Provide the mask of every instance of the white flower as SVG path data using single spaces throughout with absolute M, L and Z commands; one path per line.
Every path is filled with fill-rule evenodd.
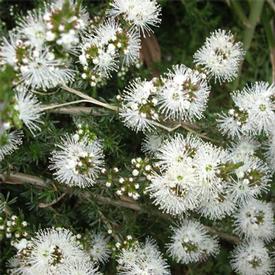
M 66 229 L 62 228 L 51 228 L 49 229 L 41 230 L 37 232 L 35 236 L 31 239 L 26 248 L 18 251 L 16 256 L 19 260 L 19 267 L 15 268 L 14 274 L 27 274 L 32 275 L 36 274 L 47 275 L 54 275 L 61 274 L 57 271 L 61 266 L 70 264 L 74 262 L 80 261 L 87 256 L 81 249 L 76 237 L 72 232 Z
M 164 141 L 164 137 L 159 134 L 155 133 L 157 134 L 153 133 L 155 134 L 150 134 L 146 135 L 141 146 L 142 151 L 152 156 L 156 155 L 155 154 L 159 149 Z
M 118 259 L 118 274 L 129 275 L 169 275 L 170 273 L 169 268 L 166 262 L 159 251 L 157 245 L 151 240 L 147 239 L 144 244 L 137 244 L 133 247 L 128 249 L 123 249 Z
M 169 254 L 177 263 L 186 264 L 205 260 L 208 256 L 217 254 L 218 250 L 218 242 L 215 237 L 211 237 L 203 225 L 196 221 L 188 220 L 183 220 L 179 226 L 172 228 L 173 232 L 171 242 L 167 245 Z
M 230 149 L 229 149 L 231 154 L 232 154 L 233 159 L 235 157 L 240 159 L 247 156 L 253 156 L 259 147 L 260 145 L 260 143 L 250 137 L 242 137 L 242 138 L 238 140 L 231 144 Z
M 191 210 L 198 206 L 199 201 L 197 189 L 193 187 L 197 184 L 197 180 L 194 168 L 192 166 L 192 162 L 187 160 L 185 161 L 173 166 L 168 167 L 168 169 L 160 175 L 153 176 L 150 184 L 147 189 L 150 193 L 150 197 L 154 199 L 153 203 L 157 205 L 160 209 L 169 214 L 176 215 L 184 213 L 188 210 Z
M 209 75 L 214 78 L 220 82 L 229 81 L 233 80 L 237 76 L 238 72 L 239 66 L 243 59 L 244 53 L 243 46 L 241 42 L 235 42 L 234 37 L 231 32 L 227 32 L 219 29 L 214 32 L 207 38 L 205 43 L 194 55 L 194 61 L 197 65 L 202 66 Z
M 135 64 L 138 60 L 140 56 L 140 52 L 141 46 L 140 36 L 138 32 L 134 30 L 129 30 L 126 35 L 127 39 L 128 39 L 126 48 L 123 53 L 124 53 L 123 61 L 126 65 Z
M 102 274 L 98 272 L 98 269 L 93 262 L 90 261 L 88 257 L 84 257 L 80 260 L 74 260 L 63 265 L 61 265 L 56 274 L 57 275 L 82 275 L 100 275 Z
M 106 263 L 109 257 L 110 257 L 111 251 L 108 247 L 108 243 L 109 239 L 103 236 L 102 234 L 98 233 L 97 234 L 93 234 L 89 250 L 89 254 L 95 262 Z
M 232 198 L 228 193 L 227 190 L 225 186 L 224 186 L 219 190 L 213 193 L 210 197 L 202 196 L 200 207 L 198 211 L 200 213 L 205 217 L 210 219 L 213 220 L 219 220 L 225 218 L 225 217 L 230 215 L 235 211 L 236 207 L 235 201 Z
M 23 92 L 17 92 L 16 95 L 16 102 L 15 109 L 18 110 L 19 114 L 19 119 L 23 121 L 23 122 L 34 135 L 34 131 L 39 130 L 41 128 L 37 125 L 42 123 L 41 119 L 40 119 L 42 112 L 42 108 L 40 103 L 37 98 L 33 94 L 22 91 Z
M 119 114 L 126 126 L 136 131 L 149 131 L 156 126 L 154 126 L 154 120 L 158 120 L 157 112 L 156 111 L 154 101 L 156 97 L 157 90 L 154 85 L 153 81 L 142 81 L 139 79 L 130 84 L 125 90 L 122 99 L 122 106 Z
M 232 258 L 231 263 L 232 266 L 235 271 L 240 273 L 243 275 L 266 275 L 271 274 L 272 270 L 272 263 L 268 253 L 267 249 L 264 245 L 264 243 L 258 240 L 252 240 L 247 243 L 244 243 L 236 247 L 232 254 Z
M 156 153 L 156 157 L 159 161 L 158 164 L 164 169 L 170 166 L 176 165 L 178 163 L 184 162 L 187 160 L 184 158 L 193 158 L 196 153 L 199 147 L 203 145 L 203 143 L 200 139 L 193 135 L 187 135 L 185 138 L 182 134 L 178 134 L 171 138 L 170 138 L 163 142 Z
M 50 169 L 55 170 L 54 175 L 57 180 L 62 183 L 66 184 L 70 186 L 78 186 L 82 188 L 94 185 L 95 184 L 95 180 L 103 167 L 104 159 L 101 143 L 97 140 L 90 141 L 85 135 L 81 140 L 74 135 L 72 136 L 66 135 L 57 146 L 59 148 L 52 153 Z
M 110 42 L 114 42 L 117 38 L 117 33 L 123 30 L 121 28 L 116 21 L 112 19 L 108 19 L 102 24 L 97 27 L 94 32 L 95 32 L 93 38 L 99 45 L 105 45 L 109 43 Z
M 173 70 L 168 73 L 165 79 L 163 79 L 164 85 L 161 90 L 160 97 L 160 109 L 166 118 L 178 119 L 183 120 L 190 120 L 199 119 L 204 115 L 202 114 L 206 107 L 206 105 L 210 91 L 206 81 L 203 74 L 201 74 L 197 71 L 192 70 L 184 65 L 178 65 L 173 67 Z
M 111 3 L 111 8 L 109 12 L 110 16 L 118 16 L 122 15 L 124 19 L 128 21 L 132 24 L 137 27 L 141 30 L 143 34 L 151 30 L 151 26 L 157 26 L 161 23 L 160 15 L 161 11 L 160 7 L 157 2 L 158 1 L 152 0 L 114 0 Z
M 33 56 L 26 65 L 20 67 L 20 72 L 22 81 L 25 86 L 30 87 L 34 89 L 41 89 L 46 90 L 55 87 L 59 85 L 63 85 L 69 82 L 73 79 L 74 74 L 73 70 L 69 69 L 67 65 L 62 62 L 61 60 L 55 59 L 52 53 L 48 51 L 44 47 L 43 51 L 38 51 L 37 56 Z
M 28 88 L 47 90 L 61 84 L 65 84 L 72 80 L 74 72 L 65 64 L 60 60 L 56 59 L 53 53 L 45 46 L 41 48 L 37 48 L 32 44 L 30 40 L 25 40 L 17 34 L 10 32 L 8 41 L 5 37 L 0 50 L 0 56 L 3 64 L 8 64 L 12 66 L 14 70 L 18 73 L 19 81 L 18 83 Z
M 34 11 L 30 11 L 26 16 L 19 19 L 18 24 L 18 32 L 20 36 L 24 37 L 32 43 L 30 44 L 36 47 L 36 48 L 41 49 L 46 41 L 46 26 L 43 20 L 43 15 L 41 10 L 38 10 Z
M 223 178 L 221 174 L 222 165 L 226 165 L 229 159 L 229 155 L 227 151 L 208 143 L 206 143 L 198 149 L 194 157 L 194 166 L 196 170 L 198 181 L 197 185 L 199 190 L 200 196 L 204 197 L 204 199 L 212 198 L 215 193 L 220 190 L 225 183 Z
M 236 220 L 235 223 L 236 231 L 239 235 L 254 239 L 260 239 L 266 241 L 272 240 L 275 236 L 275 225 L 273 219 L 273 212 L 271 203 L 267 203 L 263 201 L 252 199 L 245 204 L 241 206 L 239 212 L 235 216 Z
M 4 136 L 0 136 L 0 161 L 2 161 L 6 155 L 8 155 L 12 153 L 22 144 L 22 140 L 23 134 L 21 131 L 12 131 L 8 133 L 5 132 L 1 134 Z
M 231 195 L 234 201 L 238 202 L 243 203 L 251 199 L 256 197 L 262 193 L 264 193 L 268 191 L 270 187 L 270 180 L 271 174 L 269 169 L 267 165 L 263 161 L 256 157 L 252 156 L 246 156 L 238 159 L 237 157 L 233 158 L 233 163 L 239 164 L 238 168 L 234 170 L 234 175 L 232 175 L 232 180 L 228 182 L 228 191 Z
M 232 98 L 236 107 L 236 108 L 229 110 L 228 114 L 221 114 L 218 120 L 220 129 L 223 134 L 226 134 L 231 137 L 240 137 L 241 135 L 260 134 L 263 132 L 268 133 L 275 120 L 274 103 L 273 95 L 275 91 L 275 86 L 269 84 L 265 82 L 256 82 L 252 87 L 247 86 L 241 91 L 237 91 L 232 94 Z

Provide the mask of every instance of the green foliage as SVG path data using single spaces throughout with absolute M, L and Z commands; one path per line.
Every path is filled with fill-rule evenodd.
M 157 209 L 151 205 L 147 197 L 140 202 L 145 206 L 143 210 L 139 212 L 122 207 L 111 206 L 93 198 L 97 195 L 104 195 L 111 198 L 114 196 L 112 190 L 107 189 L 103 183 L 89 189 L 89 196 L 83 196 L 81 189 L 63 188 L 57 183 L 48 183 L 47 188 L 37 188 L 29 184 L 16 185 L 8 184 L 1 184 L 0 213 L 22 215 L 29 224 L 32 231 L 49 226 L 62 226 L 71 228 L 77 232 L 83 233 L 87 230 L 92 231 L 107 231 L 111 226 L 115 233 L 124 236 L 130 234 L 143 240 L 148 235 L 152 234 L 162 249 L 168 240 L 170 221 L 160 214 L 156 215 Z M 43 118 L 44 123 L 41 127 L 41 131 L 34 136 L 28 131 L 24 129 L 24 144 L 10 156 L 6 157 L 0 164 L 0 173 L 20 172 L 38 176 L 43 179 L 52 177 L 48 167 L 50 154 L 56 144 L 64 133 L 73 133 L 76 129 L 77 120 L 87 124 L 103 143 L 107 166 L 112 167 L 117 166 L 123 169 L 130 163 L 131 159 L 139 156 L 143 157 L 140 146 L 144 134 L 137 134 L 124 127 L 118 117 L 108 112 L 93 108 L 91 114 L 83 114 L 74 118 L 68 115 L 48 112 Z M 161 50 L 161 62 L 154 65 L 162 72 L 172 65 L 182 63 L 191 66 L 193 54 L 201 45 L 210 32 L 218 28 L 230 29 L 241 41 L 245 31 L 243 25 L 226 1 L 204 1 L 186 0 L 178 1 L 162 0 L 162 23 L 156 34 Z M 265 18 L 271 19 L 270 8 L 265 4 L 262 18 L 256 29 L 251 46 L 246 55 L 238 88 L 241 89 L 245 84 L 258 80 L 271 81 L 271 65 L 269 61 L 269 50 L 270 40 L 266 34 L 270 32 L 264 28 Z M 233 87 L 233 82 L 219 87 L 213 83 L 213 93 L 210 98 L 209 106 L 205 114 L 205 118 L 197 123 L 202 134 L 206 133 L 215 143 L 224 145 L 224 141 L 218 133 L 215 127 L 215 113 L 231 106 L 229 94 Z M 229 251 L 233 249 L 229 243 L 223 241 L 221 254 L 216 258 L 211 258 L 205 263 L 180 266 L 169 260 L 174 274 L 204 275 L 208 274 L 223 275 L 232 273 L 229 263 Z M 20 14 L 25 14 L 27 10 L 45 4 L 42 0 L 16 1 L 0 0 L 0 34 L 4 34 L 9 29 L 13 27 Z M 123 80 L 115 76 L 102 88 L 95 89 L 87 88 L 86 93 L 105 100 L 113 99 L 135 76 L 150 77 L 151 73 L 149 69 L 144 67 L 137 70 L 131 69 Z M 42 94 L 37 95 L 43 104 L 60 103 L 78 99 L 74 96 L 59 90 L 46 95 Z M 9 69 L 0 73 L 0 102 L 11 95 L 13 72 Z M 0 273 L 4 275 L 6 261 L 14 254 L 7 240 L 0 242 L 1 250 Z M 86 1 L 89 12 L 93 15 L 99 14 L 108 1 Z M 230 232 L 230 221 L 224 220 L 214 225 L 218 228 Z M 108 264 L 103 274 L 115 274 L 115 266 L 114 261 Z M 248 8 L 248 1 L 244 1 L 243 5 L 244 9 Z M 93 112 L 106 112 L 98 117 Z M 56 200 L 57 204 L 49 205 Z M 8 198 L 10 203 L 4 202 Z M 59 200 L 63 193 L 66 194 Z

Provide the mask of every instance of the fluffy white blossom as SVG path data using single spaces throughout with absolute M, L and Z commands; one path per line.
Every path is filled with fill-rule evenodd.
M 265 241 L 269 241 L 275 237 L 275 226 L 273 218 L 273 214 L 272 205 L 263 201 L 253 199 L 248 201 L 245 205 L 241 206 L 238 212 L 235 216 L 235 222 L 236 232 L 240 235 L 249 238 L 257 239 L 261 239 Z
M 170 273 L 169 267 L 159 251 L 157 245 L 151 240 L 147 239 L 144 244 L 138 244 L 128 249 L 122 249 L 122 251 L 118 258 L 118 274 L 125 275 L 169 275 Z
M 173 67 L 173 70 L 169 72 L 163 80 L 164 84 L 160 94 L 160 109 L 166 118 L 178 119 L 183 120 L 194 120 L 195 118 L 200 119 L 203 115 L 203 111 L 205 110 L 210 90 L 205 79 L 205 75 L 189 68 L 183 65 L 178 65 Z
M 230 31 L 220 30 L 220 29 L 213 32 L 206 40 L 204 44 L 194 55 L 194 61 L 197 65 L 202 67 L 211 77 L 213 77 L 220 82 L 229 81 L 233 80 L 237 76 L 240 63 L 243 61 L 244 53 L 243 46 L 241 42 L 236 42 L 234 37 Z
M 247 156 L 253 156 L 259 148 L 260 147 L 260 143 L 250 137 L 241 137 L 241 139 L 234 141 L 231 145 L 229 149 L 231 154 L 233 158 L 240 158 L 238 159 L 244 158 Z
M 212 255 L 216 255 L 218 251 L 218 243 L 215 237 L 211 237 L 203 225 L 196 221 L 188 220 L 183 220 L 181 224 L 177 227 L 172 227 L 173 234 L 171 238 L 171 242 L 167 246 L 169 255 L 177 262 L 182 264 L 186 264 L 205 260 L 208 256 Z
M 231 195 L 229 194 L 228 194 L 226 186 L 222 186 L 218 191 L 213 192 L 211 196 L 200 196 L 202 197 L 200 205 L 198 212 L 202 214 L 203 216 L 212 220 L 219 220 L 224 218 L 227 216 L 231 215 L 236 209 L 236 204 Z
M 104 159 L 101 143 L 97 140 L 90 140 L 85 136 L 81 139 L 76 135 L 68 135 L 61 139 L 61 144 L 57 144 L 57 149 L 52 153 L 50 169 L 54 170 L 54 175 L 57 180 L 62 183 L 66 184 L 70 186 L 78 186 L 82 188 L 94 185 L 97 177 L 101 169 L 103 168 Z
M 193 135 L 187 135 L 185 138 L 182 134 L 178 134 L 171 138 L 169 138 L 163 142 L 156 153 L 156 158 L 159 160 L 158 163 L 163 169 L 185 161 L 185 157 L 194 157 L 199 147 L 203 146 L 203 142 L 200 139 Z
M 271 175 L 270 170 L 264 162 L 258 158 L 253 156 L 248 156 L 241 158 L 237 158 L 236 155 L 233 159 L 234 163 L 239 163 L 239 167 L 234 170 L 234 175 L 231 180 L 228 184 L 228 192 L 231 194 L 234 201 L 238 202 L 243 203 L 247 201 L 252 198 L 256 198 L 259 195 L 268 191 L 270 187 L 270 183 Z
M 93 235 L 91 239 L 90 247 L 88 252 L 91 257 L 92 257 L 93 261 L 103 263 L 107 262 L 108 258 L 110 257 L 111 251 L 109 247 L 108 246 L 108 240 L 110 240 L 103 235 L 103 234 L 98 233 Z
M 25 92 L 17 92 L 16 95 L 16 101 L 15 106 L 14 108 L 18 111 L 19 115 L 19 119 L 23 121 L 23 122 L 33 134 L 35 130 L 40 130 L 40 127 L 37 125 L 42 123 L 41 119 L 40 119 L 42 112 L 42 108 L 40 103 L 37 98 L 33 94 Z
M 186 161 L 170 167 L 164 172 L 160 175 L 153 176 L 150 184 L 147 190 L 150 194 L 150 197 L 154 199 L 153 202 L 155 204 L 163 211 L 170 214 L 175 215 L 181 214 L 198 206 L 199 200 L 198 196 L 198 192 L 196 188 L 194 188 L 197 182 L 195 171 L 190 161 Z
M 40 230 L 36 234 L 29 242 L 25 242 L 25 246 L 20 248 L 17 252 L 16 257 L 18 260 L 16 266 L 16 261 L 13 261 L 13 266 L 11 266 L 13 274 L 25 274 L 32 275 L 36 274 L 47 275 L 56 275 L 61 274 L 58 268 L 68 265 L 72 266 L 79 261 L 80 262 L 88 256 L 82 251 L 75 235 L 73 235 L 71 231 L 63 228 L 49 228 L 51 229 Z
M 6 155 L 10 155 L 12 153 L 22 144 L 22 140 L 23 134 L 21 131 L 13 131 L 6 133 L 5 131 L 0 138 L 0 161 L 2 161 Z
M 216 192 L 220 190 L 224 184 L 228 181 L 224 179 L 222 173 L 223 166 L 227 164 L 229 157 L 229 155 L 227 151 L 221 148 L 214 146 L 209 143 L 205 143 L 204 145 L 199 148 L 194 156 L 193 161 L 193 166 L 195 167 L 196 175 L 198 180 L 197 185 L 199 190 L 198 191 L 200 195 L 205 198 L 212 198 L 212 196 L 216 194 Z
M 264 243 L 258 240 L 252 240 L 242 244 L 236 247 L 232 254 L 231 264 L 234 270 L 239 273 L 243 275 L 266 275 L 271 274 L 272 270 L 272 263 L 268 253 L 267 249 L 264 245 Z
M 58 85 L 67 83 L 73 79 L 74 72 L 62 61 L 55 58 L 54 53 L 50 51 L 47 47 L 37 48 L 33 45 L 32 45 L 30 40 L 22 40 L 19 35 L 11 32 L 8 39 L 4 38 L 0 51 L 1 63 L 11 65 L 18 74 L 19 80 L 19 84 L 34 89 L 41 89 L 45 90 L 56 87 Z
M 158 120 L 158 114 L 156 110 L 157 100 L 157 89 L 154 84 L 153 80 L 151 81 L 142 81 L 139 79 L 129 85 L 124 92 L 122 99 L 122 106 L 119 114 L 126 126 L 132 129 L 137 131 L 141 131 L 150 130 L 155 127 L 153 122 Z
M 268 133 L 275 120 L 274 103 L 274 98 L 275 86 L 269 84 L 265 82 L 257 82 L 251 86 L 247 86 L 241 91 L 237 91 L 232 94 L 232 99 L 235 105 L 234 108 L 229 110 L 227 114 L 221 114 L 218 120 L 219 126 L 222 133 L 227 135 L 231 137 L 239 137 L 243 135 L 259 134 L 263 132 Z
M 141 146 L 143 152 L 144 152 L 152 156 L 156 155 L 155 154 L 159 149 L 164 141 L 164 136 L 160 136 L 162 135 L 155 133 L 150 134 L 146 135 Z
M 35 46 L 36 48 L 41 49 L 46 41 L 46 25 L 43 19 L 43 13 L 40 9 L 35 11 L 30 11 L 26 16 L 19 19 L 17 23 L 18 23 L 17 32 L 19 32 L 21 38 L 22 37 L 23 37 L 31 42 L 31 45 Z
M 160 16 L 161 10 L 159 5 L 156 0 L 113 0 L 111 3 L 111 9 L 109 10 L 109 14 L 116 17 L 118 16 L 122 16 L 124 20 L 128 21 L 128 22 L 141 30 L 143 34 L 147 31 L 150 31 L 152 26 L 158 26 L 161 21 Z

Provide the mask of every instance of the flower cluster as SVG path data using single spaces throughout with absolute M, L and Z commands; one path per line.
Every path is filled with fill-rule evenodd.
M 51 228 L 49 229 L 41 230 L 36 233 L 35 236 L 28 240 L 25 238 L 14 244 L 15 248 L 17 249 L 17 253 L 15 257 L 10 260 L 10 270 L 11 274 L 26 274 L 30 275 L 35 274 L 43 274 L 47 275 L 51 274 L 55 275 L 62 274 L 80 274 L 99 275 L 97 268 L 94 263 L 90 260 L 88 255 L 81 247 L 77 236 L 67 229 L 61 228 Z
M 34 136 L 35 131 L 40 130 L 39 124 L 43 123 L 40 118 L 42 113 L 42 108 L 40 103 L 36 97 L 33 94 L 23 91 L 21 92 L 16 92 L 16 94 L 3 101 L 0 105 L 0 161 L 5 157 L 3 156 L 10 154 L 20 146 L 22 142 L 23 134 L 21 130 L 24 124 L 31 132 Z
M 238 74 L 239 65 L 243 60 L 244 53 L 243 46 L 241 42 L 236 42 L 234 37 L 230 31 L 220 30 L 220 29 L 215 31 L 207 38 L 205 43 L 194 55 L 194 62 L 206 72 L 210 77 L 214 77 L 214 79 L 220 81 L 218 82 L 230 81 L 235 78 Z
M 13 68 L 16 75 L 17 88 L 24 89 L 29 88 L 47 90 L 72 82 L 78 75 L 75 69 L 78 64 L 82 80 L 89 83 L 93 87 L 104 82 L 109 77 L 111 72 L 118 70 L 120 61 L 126 67 L 137 62 L 141 46 L 139 29 L 143 31 L 149 31 L 149 26 L 157 26 L 160 22 L 160 8 L 156 1 L 149 0 L 143 1 L 115 1 L 110 4 L 110 8 L 105 15 L 108 19 L 100 18 L 90 20 L 87 10 L 76 0 L 58 0 L 51 3 L 38 10 L 32 11 L 17 22 L 17 27 L 9 33 L 9 37 L 4 39 L 0 49 L 1 65 L 7 65 Z
M 127 249 L 123 249 L 117 260 L 118 264 L 118 274 L 133 275 L 147 274 L 156 275 L 169 275 L 170 273 L 168 266 L 166 262 L 159 251 L 157 246 L 151 239 L 147 239 L 144 244 L 138 243 L 134 245 Z
M 137 131 L 146 131 L 156 127 L 156 122 L 163 122 L 167 120 L 172 120 L 190 121 L 201 118 L 203 115 L 210 92 L 208 85 L 205 79 L 205 74 L 198 72 L 200 71 L 190 69 L 183 65 L 178 65 L 173 67 L 173 69 L 159 78 L 155 78 L 150 81 L 143 81 L 139 79 L 130 84 L 123 93 L 121 105 L 120 115 L 126 126 Z
M 87 135 L 80 136 L 78 133 L 74 135 L 67 135 L 63 137 L 60 144 L 57 144 L 57 149 L 52 152 L 51 162 L 50 169 L 54 171 L 54 177 L 60 182 L 70 186 L 78 186 L 82 188 L 95 185 L 95 180 L 102 169 L 104 164 L 104 157 L 101 144 L 96 138 L 91 138 Z
M 275 101 L 275 87 L 272 83 L 272 86 L 265 82 L 256 82 L 254 85 L 245 87 L 242 91 L 237 91 L 232 94 L 232 99 L 234 103 L 234 108 L 230 109 L 227 114 L 221 114 L 218 120 L 219 126 L 222 133 L 227 135 L 232 138 L 251 135 L 256 135 L 264 132 L 264 133 L 268 134 L 272 129 L 275 119 L 274 105 Z
M 207 232 L 203 225 L 196 221 L 188 220 L 183 220 L 179 226 L 172 228 L 173 234 L 171 238 L 171 243 L 168 244 L 168 252 L 178 263 L 187 264 L 192 262 L 196 262 L 205 260 L 208 256 L 217 254 L 218 250 L 218 243 L 216 238 L 210 236 Z
M 19 240 L 28 236 L 28 232 L 27 229 L 28 223 L 24 220 L 16 215 L 12 215 L 12 216 L 8 218 L 6 217 L 0 216 L 0 240 L 4 238 L 11 239 L 11 243 L 13 243 Z
M 266 164 L 257 157 L 245 154 L 234 154 L 234 152 L 218 147 L 203 141 L 194 136 L 189 135 L 185 137 L 181 135 L 177 135 L 174 137 L 164 141 L 155 154 L 161 172 L 154 175 L 148 188 L 147 188 L 156 205 L 165 212 L 175 215 L 186 213 L 189 210 L 196 210 L 204 216 L 213 219 L 220 219 L 233 213 L 236 207 L 249 199 L 253 198 L 266 191 L 270 183 L 270 172 Z

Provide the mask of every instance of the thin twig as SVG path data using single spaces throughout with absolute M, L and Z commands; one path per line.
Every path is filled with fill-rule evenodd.
M 14 173 L 16 174 L 3 175 L 5 174 L 0 174 L 0 180 L 1 178 L 0 184 L 6 183 L 11 184 L 20 184 L 29 183 L 38 187 L 43 187 L 43 188 L 48 186 L 47 182 L 42 179 L 38 177 L 21 173 Z
M 91 103 L 117 112 L 118 111 L 118 107 L 107 103 L 102 102 L 79 91 L 70 87 L 66 86 L 62 85 L 64 86 L 61 86 L 62 89 L 67 91 L 80 97 L 86 100 Z
M 63 194 L 54 200 L 50 203 L 39 203 L 38 206 L 40 208 L 46 208 L 50 207 L 54 205 L 60 201 L 65 197 L 66 193 L 63 193 Z
M 62 107 L 71 105 L 85 102 L 90 102 L 87 100 L 75 100 L 77 101 L 73 101 L 59 104 L 46 105 L 42 106 L 42 111 L 48 111 L 53 109 L 60 108 Z

